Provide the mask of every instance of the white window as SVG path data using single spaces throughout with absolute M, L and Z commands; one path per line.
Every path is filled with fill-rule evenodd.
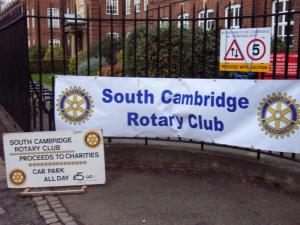
M 85 0 L 80 0 L 79 3 L 80 5 L 84 5 L 85 4 Z
M 29 39 L 28 41 L 28 47 L 30 48 L 31 47 L 31 43 Z
M 27 10 L 27 27 L 29 30 L 30 22 L 30 18 L 28 17 L 29 15 L 29 10 Z
M 167 28 L 169 25 L 168 17 L 165 17 L 161 19 L 160 22 L 160 28 Z
M 60 46 L 60 40 L 58 39 L 53 39 L 53 46 Z M 51 47 L 51 40 L 48 40 L 48 46 Z
M 106 0 L 106 14 L 111 15 L 111 14 L 116 15 L 118 15 L 118 0 Z
M 111 37 L 112 34 L 113 38 L 118 39 L 119 37 L 119 33 L 114 32 L 112 33 L 106 33 L 106 37 L 109 37 L 107 38 Z
M 53 28 L 59 28 L 60 26 L 60 20 L 58 19 L 52 19 L 52 24 Z M 52 17 L 59 17 L 59 9 L 57 8 L 52 8 Z M 51 10 L 49 7 L 47 10 L 47 16 L 50 17 L 51 15 Z M 48 19 L 48 26 L 50 29 L 51 25 L 51 19 Z
M 35 26 L 35 19 L 36 18 L 32 17 L 32 28 L 36 27 Z M 33 8 L 32 10 L 32 16 L 36 15 L 35 14 L 35 10 Z
M 131 13 L 131 0 L 126 0 L 126 15 L 130 15 Z
M 240 15 L 240 4 L 233 4 L 235 5 L 231 5 L 230 10 L 230 23 L 228 27 L 228 20 L 227 18 L 225 21 L 225 27 L 227 28 L 231 28 L 235 29 L 240 28 L 240 23 L 239 18 L 231 18 L 234 17 L 239 17 Z M 229 7 L 227 7 L 225 11 L 225 17 L 229 17 Z
M 140 12 L 141 10 L 141 0 L 134 0 L 134 6 L 136 10 L 136 12 Z
M 182 27 L 181 26 L 181 22 L 183 22 L 183 28 L 188 29 L 189 29 L 189 22 L 190 21 L 186 20 L 181 21 L 181 13 L 178 17 L 178 28 Z M 183 13 L 183 19 L 188 19 L 189 17 L 189 13 Z
M 206 30 L 210 30 L 213 29 L 214 25 L 214 20 L 213 20 L 209 18 L 213 18 L 214 14 L 214 10 L 210 9 L 207 9 L 206 11 Z M 203 20 L 199 20 L 199 27 L 203 29 L 205 28 L 205 21 Z M 205 10 L 202 10 L 199 14 L 199 18 L 202 19 L 204 19 L 205 17 Z
M 147 9 L 148 4 L 149 6 L 149 0 L 144 0 L 144 11 L 148 10 Z
M 278 18 L 278 34 L 277 32 L 278 37 L 282 38 L 283 40 L 287 35 L 288 23 L 288 19 L 287 15 L 280 15 Z M 287 13 L 289 9 L 290 0 L 279 0 L 279 9 L 278 13 Z M 294 21 L 291 16 L 290 25 L 290 36 L 292 41 L 292 39 L 293 33 L 293 29 Z M 272 33 L 274 36 L 275 30 L 275 16 L 273 16 L 272 19 Z M 273 4 L 272 12 L 275 13 L 276 13 L 276 1 L 274 1 Z M 295 10 L 290 10 L 293 11 Z M 291 43 L 293 42 L 291 41 Z

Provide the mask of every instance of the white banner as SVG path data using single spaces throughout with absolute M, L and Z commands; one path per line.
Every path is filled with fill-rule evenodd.
M 293 80 L 229 80 L 195 79 L 147 78 L 92 77 L 84 76 L 56 76 L 55 99 L 56 103 L 55 116 L 57 129 L 102 128 L 105 136 L 122 137 L 179 137 L 187 139 L 266 150 L 289 152 L 300 152 L 300 134 L 298 128 L 299 120 L 300 82 Z

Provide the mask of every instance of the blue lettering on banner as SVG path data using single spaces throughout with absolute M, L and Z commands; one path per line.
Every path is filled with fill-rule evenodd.
M 145 115 L 141 115 L 137 112 L 127 112 L 127 125 L 133 127 L 173 127 L 180 130 L 183 126 L 187 126 L 193 129 L 222 132 L 224 129 L 224 122 L 214 115 L 212 118 L 205 118 L 201 115 L 197 115 L 191 114 L 182 116 L 176 115 L 169 115 L 159 116 L 155 113 Z M 217 94 L 213 91 L 208 94 L 201 94 L 198 90 L 191 93 L 175 93 L 171 90 L 166 89 L 161 92 L 160 98 L 161 104 L 170 105 L 172 104 L 177 105 L 184 105 L 200 107 L 223 108 L 228 112 L 233 113 L 240 109 L 247 109 L 249 106 L 249 100 L 245 97 L 237 97 L 228 95 L 224 92 Z M 106 87 L 102 92 L 102 99 L 103 103 L 128 104 L 154 104 L 155 99 L 153 94 L 146 89 L 133 92 L 116 92 Z
M 194 94 L 188 94 L 174 93 L 170 90 L 164 90 L 161 95 L 161 102 L 164 104 L 170 104 L 172 103 L 176 105 L 189 105 L 209 107 L 213 107 L 226 108 L 228 112 L 234 112 L 238 109 L 236 108 L 238 107 L 242 109 L 245 109 L 249 107 L 249 101 L 248 99 L 244 97 L 238 98 L 230 96 L 226 96 L 225 92 L 222 92 L 221 95 L 215 96 L 215 92 L 211 92 L 211 94 L 209 95 L 202 95 L 197 91 L 194 92 Z
M 134 112 L 128 112 L 127 117 L 127 124 L 128 126 L 145 127 L 149 126 L 156 127 L 164 127 L 168 126 L 170 127 L 174 127 L 178 129 L 182 129 L 184 125 L 184 121 L 187 121 L 189 126 L 190 127 L 194 129 L 206 130 L 211 131 L 218 131 L 220 132 L 224 130 L 224 123 L 215 116 L 213 119 L 203 119 L 201 115 L 195 115 L 191 114 L 187 116 L 188 120 L 185 120 L 183 116 L 172 115 L 168 116 L 158 116 L 154 113 L 149 116 L 145 115 L 139 115 L 138 113 Z
M 105 103 L 113 103 L 111 102 L 119 103 L 136 104 L 134 103 L 141 104 L 154 104 L 154 95 L 147 90 L 140 90 L 135 93 L 122 93 L 118 92 L 114 93 L 113 92 L 112 90 L 107 88 L 108 89 L 104 89 L 102 93 L 103 94 L 102 101 Z
M 174 93 L 170 90 L 163 90 L 160 99 L 162 104 L 186 105 L 204 107 L 212 107 L 225 108 L 227 111 L 232 113 L 237 111 L 238 108 L 243 109 L 247 109 L 249 106 L 249 100 L 245 97 L 241 97 L 227 96 L 225 92 L 220 92 L 222 93 L 217 96 L 213 90 L 209 95 L 204 95 L 197 91 L 188 94 L 182 93 Z M 154 94 L 150 92 L 147 89 L 143 90 L 139 90 L 136 92 L 129 93 L 113 92 L 111 89 L 107 88 L 102 90 L 102 100 L 104 103 L 131 104 L 154 104 Z M 144 125 L 148 122 L 144 121 Z
M 138 113 L 134 112 L 128 112 L 127 121 L 127 125 L 130 126 L 151 126 L 155 127 L 160 126 L 158 127 L 174 126 L 178 129 L 182 129 L 183 123 L 183 117 L 177 116 L 158 116 L 154 113 L 150 115 L 152 116 L 140 116 Z

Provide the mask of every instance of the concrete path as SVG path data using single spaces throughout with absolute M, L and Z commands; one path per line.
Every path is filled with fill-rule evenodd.
M 99 186 L 89 187 L 87 194 L 72 196 L 61 196 L 61 200 L 66 207 L 85 225 L 139 225 L 143 224 L 148 225 L 296 225 L 300 224 L 300 196 L 291 195 L 274 187 L 266 186 L 263 184 L 253 183 L 243 180 L 219 174 L 211 174 L 204 176 L 194 176 L 187 174 L 162 173 L 144 172 L 131 170 L 116 170 L 107 172 L 107 184 L 103 186 Z

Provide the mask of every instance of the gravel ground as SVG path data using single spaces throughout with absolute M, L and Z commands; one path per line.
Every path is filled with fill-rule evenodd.
M 4 164 L 0 157 L 0 225 L 45 225 L 44 221 L 39 216 L 34 203 L 31 198 L 27 197 L 28 198 L 17 197 L 17 193 L 22 190 L 18 190 L 8 189 L 7 187 L 5 175 Z

